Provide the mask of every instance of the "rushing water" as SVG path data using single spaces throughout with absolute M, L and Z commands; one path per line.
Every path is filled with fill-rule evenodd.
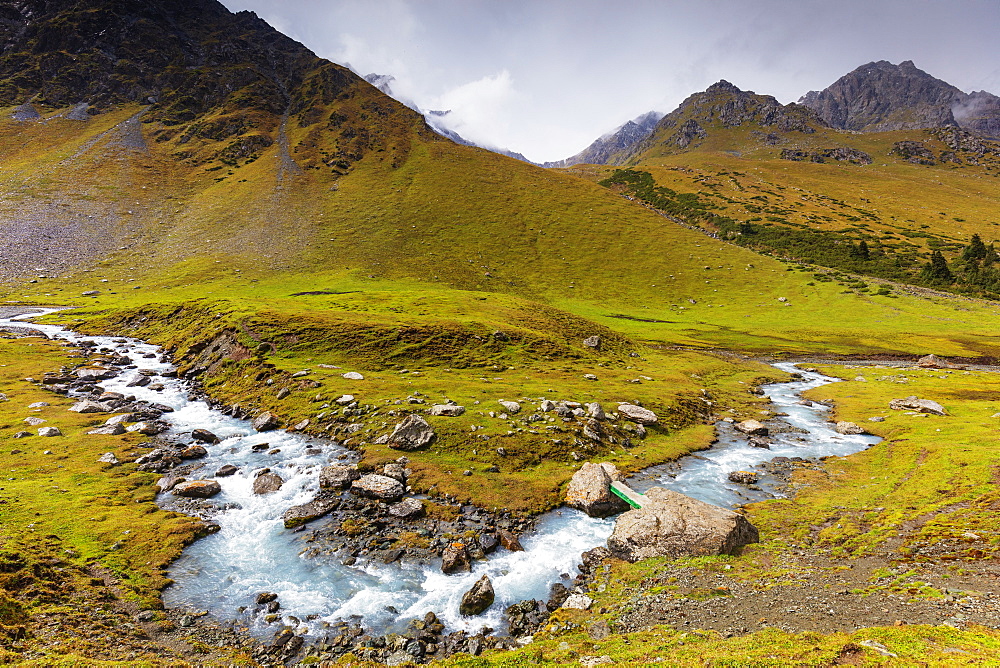
M 502 628 L 502 610 L 523 599 L 547 598 L 550 585 L 564 574 L 573 574 L 583 552 L 606 542 L 614 521 L 591 518 L 576 510 L 564 509 L 544 514 L 531 534 L 521 537 L 525 552 L 498 551 L 487 561 L 476 562 L 471 574 L 443 575 L 438 565 L 361 564 L 349 568 L 330 556 L 310 557 L 310 533 L 284 530 L 281 517 L 286 508 L 310 501 L 318 489 L 318 469 L 348 452 L 334 443 L 280 431 L 257 434 L 247 421 L 225 416 L 200 400 L 190 400 L 184 380 L 157 378 L 163 390 L 125 386 L 145 368 L 160 373 L 172 368 L 157 347 L 136 340 L 106 337 L 85 337 L 57 326 L 30 324 L 50 337 L 77 342 L 86 338 L 129 358 L 136 366 L 101 384 L 104 388 L 176 409 L 162 417 L 172 425 L 167 435 L 180 438 L 196 428 L 207 428 L 222 439 L 218 444 L 204 444 L 209 454 L 201 461 L 206 478 L 225 463 L 241 469 L 235 475 L 218 479 L 223 491 L 212 501 L 225 509 L 213 518 L 221 530 L 196 542 L 171 566 L 170 577 L 176 582 L 164 592 L 165 605 L 208 611 L 218 619 L 242 619 L 255 633 L 269 633 L 274 629 L 252 614 L 255 595 L 263 591 L 277 593 L 285 623 L 319 634 L 327 622 L 357 616 L 373 630 L 392 630 L 431 610 L 450 628 L 474 631 L 484 626 Z M 851 454 L 878 442 L 876 437 L 838 435 L 826 420 L 827 407 L 798 405 L 801 391 L 836 380 L 783 363 L 775 366 L 804 375 L 803 381 L 766 386 L 764 390 L 789 424 L 806 432 L 774 435 L 770 450 L 751 447 L 722 422 L 719 443 L 699 456 L 685 458 L 678 472 L 655 467 L 636 485 L 639 490 L 658 483 L 717 505 L 730 506 L 769 496 L 764 490 L 754 496 L 726 479 L 730 471 L 750 468 L 775 456 L 810 457 Z M 485 614 L 471 619 L 458 614 L 460 597 L 483 573 L 491 576 L 497 601 Z M 251 492 L 255 472 L 267 466 L 286 480 L 278 492 L 259 497 Z M 255 452 L 252 446 L 267 442 L 268 450 Z M 267 453 L 280 448 L 280 457 Z

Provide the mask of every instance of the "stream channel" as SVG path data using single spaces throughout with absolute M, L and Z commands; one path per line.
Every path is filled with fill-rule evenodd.
M 159 347 L 140 341 L 121 337 L 83 336 L 58 326 L 19 322 L 57 309 L 40 310 L 0 321 L 0 327 L 29 327 L 53 338 L 76 343 L 85 340 L 130 358 L 135 366 L 100 384 L 103 388 L 174 408 L 162 416 L 171 429 L 160 437 L 186 441 L 194 428 L 208 429 L 222 440 L 217 444 L 203 444 L 209 455 L 201 460 L 205 477 L 226 463 L 240 467 L 235 475 L 218 479 L 223 491 L 211 500 L 223 510 L 211 518 L 221 530 L 195 542 L 172 564 L 169 575 L 175 582 L 162 593 L 165 606 L 209 612 L 215 619 L 236 621 L 262 637 L 274 634 L 275 625 L 265 624 L 261 613 L 252 616 L 256 594 L 265 591 L 277 593 L 285 623 L 311 635 L 321 634 L 327 623 L 352 618 L 377 633 L 401 630 L 409 620 L 433 610 L 449 629 L 476 632 L 484 626 L 503 630 L 503 610 L 524 599 L 547 599 L 551 584 L 575 573 L 583 552 L 605 543 L 613 528 L 613 519 L 596 519 L 566 507 L 539 516 L 535 530 L 520 537 L 525 552 L 498 551 L 486 561 L 475 561 L 472 573 L 444 575 L 438 565 L 359 563 L 349 568 L 330 556 L 309 558 L 308 533 L 285 530 L 281 516 L 287 508 L 310 501 L 318 490 L 318 469 L 351 452 L 333 442 L 281 431 L 256 433 L 248 421 L 225 416 L 201 400 L 191 400 L 186 380 L 157 377 L 162 390 L 127 386 L 143 369 L 161 373 L 173 368 Z M 717 424 L 718 441 L 708 450 L 642 472 L 628 483 L 640 492 L 658 484 L 714 504 L 730 507 L 775 496 L 765 475 L 755 490 L 727 481 L 729 471 L 748 470 L 775 457 L 815 458 L 856 453 L 879 441 L 878 437 L 839 435 L 827 420 L 828 406 L 799 404 L 803 391 L 838 380 L 798 368 L 792 363 L 777 363 L 776 368 L 801 374 L 802 379 L 761 388 L 791 429 L 770 436 L 770 449 L 753 447 L 726 422 Z M 458 614 L 460 598 L 482 574 L 490 575 L 497 600 L 484 614 L 471 618 Z M 268 466 L 286 481 L 277 492 L 260 497 L 251 491 L 255 471 Z M 252 448 L 264 442 L 282 451 L 280 460 Z

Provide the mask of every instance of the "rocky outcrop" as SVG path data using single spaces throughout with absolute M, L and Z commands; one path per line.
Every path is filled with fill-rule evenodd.
M 422 417 L 416 414 L 411 414 L 398 424 L 390 435 L 388 441 L 388 447 L 404 451 L 413 451 L 426 446 L 434 439 L 435 433 L 427 421 Z
M 587 462 L 571 477 L 566 493 L 566 505 L 579 509 L 592 517 L 605 517 L 626 511 L 629 507 L 627 503 L 611 492 L 610 486 L 613 481 L 620 481 L 622 478 L 616 467 L 611 463 L 605 462 L 598 464 Z
M 920 413 L 924 413 L 945 416 L 947 413 L 942 405 L 934 401 L 926 399 L 921 399 L 916 396 L 910 396 L 902 399 L 894 399 L 890 401 L 889 408 L 893 410 L 915 411 Z
M 757 420 L 749 419 L 740 422 L 735 425 L 738 430 L 744 434 L 756 436 L 767 436 L 769 433 L 769 429 L 764 424 Z
M 864 429 L 855 423 L 847 421 L 838 421 L 835 425 L 835 431 L 840 434 L 845 435 L 862 435 L 867 433 Z
M 471 556 L 465 544 L 461 542 L 455 542 L 450 544 L 443 550 L 441 567 L 443 573 L 450 574 L 462 571 L 467 572 L 471 572 Z
M 933 354 L 929 354 L 919 359 L 917 365 L 922 368 L 939 369 L 964 369 L 965 367 L 948 362 L 948 361 Z
M 543 167 L 566 167 L 578 164 L 621 164 L 613 159 L 616 155 L 630 148 L 650 135 L 653 131 L 657 123 L 663 116 L 661 112 L 650 111 L 620 126 L 613 131 L 599 138 L 582 151 L 575 155 L 560 161 L 543 163 Z
M 809 150 L 783 148 L 779 156 L 783 159 L 795 161 L 808 161 L 818 163 L 823 163 L 829 160 L 841 162 L 849 162 L 853 164 L 864 165 L 872 164 L 873 160 L 871 155 L 857 149 L 843 147 Z
M 647 502 L 642 508 L 628 511 L 619 517 L 607 545 L 614 556 L 632 562 L 659 556 L 674 558 L 685 556 L 736 554 L 743 546 L 759 541 L 758 531 L 746 518 L 730 510 L 706 503 L 667 489 L 656 487 L 646 493 Z
M 429 414 L 433 416 L 438 416 L 457 417 L 463 415 L 467 409 L 463 406 L 452 404 L 436 404 L 431 407 Z
M 493 603 L 495 599 L 495 593 L 491 581 L 487 575 L 483 575 L 469 590 L 464 593 L 460 605 L 460 613 L 464 616 L 472 616 L 479 615 L 490 607 Z

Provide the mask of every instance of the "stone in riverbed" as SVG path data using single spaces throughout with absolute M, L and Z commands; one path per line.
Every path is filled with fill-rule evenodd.
M 269 411 L 265 411 L 254 418 L 252 425 L 256 431 L 261 432 L 277 429 L 280 424 L 278 417 Z
M 655 487 L 646 492 L 647 501 L 643 508 L 631 510 L 619 516 L 607 546 L 615 557 L 631 562 L 660 556 L 671 557 L 735 554 L 745 545 L 759 541 L 758 531 L 746 518 L 732 511 L 700 501 L 665 488 Z
M 176 496 L 195 498 L 209 498 L 221 492 L 221 486 L 217 481 L 211 480 L 195 480 L 186 482 L 180 483 L 173 487 L 172 493 Z
M 405 492 L 404 486 L 397 480 L 383 475 L 373 474 L 365 474 L 351 484 L 351 491 L 359 496 L 392 502 L 397 501 L 402 498 Z
M 214 444 L 219 443 L 220 439 L 213 433 L 205 429 L 196 429 L 191 432 L 192 438 L 197 441 Z
M 460 605 L 460 613 L 464 616 L 472 616 L 479 615 L 490 607 L 493 603 L 495 599 L 495 593 L 491 581 L 487 575 L 483 575 L 463 596 Z
M 769 434 L 769 430 L 764 424 L 757 420 L 750 419 L 738 423 L 735 425 L 737 429 L 747 435 L 766 436 Z
M 388 509 L 388 513 L 393 516 L 402 519 L 414 519 L 422 516 L 424 512 L 424 508 L 421 501 L 412 497 L 408 497 L 397 503 L 390 505 Z
M 618 413 L 623 417 L 628 420 L 644 425 L 654 424 L 658 422 L 658 418 L 654 412 L 648 409 L 633 404 L 623 403 L 618 406 Z
M 444 550 L 442 557 L 442 571 L 446 574 L 452 574 L 460 571 L 471 572 L 471 557 L 465 544 L 460 542 L 456 542 L 448 545 Z
M 317 498 L 305 504 L 289 508 L 283 515 L 283 520 L 285 528 L 294 528 L 309 521 L 322 517 L 338 507 L 340 501 L 335 498 Z
M 278 491 L 281 487 L 284 481 L 278 474 L 274 473 L 266 469 L 254 478 L 253 487 L 253 493 L 257 495 L 264 495 Z
M 728 475 L 728 480 L 735 483 L 747 485 L 756 484 L 758 479 L 757 474 L 753 472 L 740 470 L 731 472 Z
M 426 446 L 434 439 L 435 435 L 434 431 L 424 418 L 416 414 L 411 414 L 395 427 L 388 440 L 388 447 L 399 450 L 412 451 Z
M 497 529 L 497 536 L 502 547 L 512 552 L 519 552 L 524 550 L 517 536 L 509 531 L 502 529 Z
M 627 503 L 611 492 L 610 487 L 612 481 L 621 481 L 621 475 L 613 464 L 606 462 L 598 464 L 587 462 L 571 478 L 566 493 L 566 505 L 582 510 L 591 517 L 605 517 L 623 512 L 629 508 Z
M 198 459 L 207 456 L 207 451 L 203 446 L 194 444 L 186 448 L 179 454 L 180 458 L 185 460 Z
M 234 475 L 235 473 L 239 471 L 239 468 L 235 466 L 230 464 L 226 464 L 219 468 L 215 473 L 215 477 L 226 477 Z
M 359 479 L 361 475 L 357 468 L 352 466 L 338 465 L 330 465 L 322 468 L 319 477 L 319 483 L 321 488 L 326 489 L 346 489 L 350 487 L 352 482 Z

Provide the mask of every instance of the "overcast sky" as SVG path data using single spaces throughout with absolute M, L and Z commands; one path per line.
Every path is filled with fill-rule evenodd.
M 633 0 L 221 0 L 232 11 L 248 9 L 327 59 L 351 66 L 362 75 L 373 72 L 395 76 L 394 94 L 410 99 L 423 109 L 451 109 L 454 129 L 472 141 L 518 151 L 535 161 L 565 159 L 624 121 L 650 110 L 671 111 L 688 95 L 724 78 L 743 89 L 772 95 L 782 102 L 795 101 L 808 90 L 823 88 L 851 70 L 872 60 L 913 60 L 917 67 L 966 91 L 986 90 L 1000 95 L 1000 0 L 692 0 L 688 2 Z

